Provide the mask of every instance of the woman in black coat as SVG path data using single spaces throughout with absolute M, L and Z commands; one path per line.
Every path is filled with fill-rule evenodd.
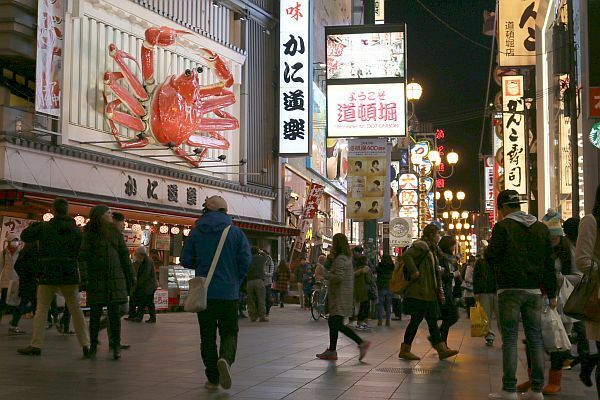
M 149 256 L 147 255 L 145 247 L 142 246 L 136 249 L 135 258 L 138 266 L 136 283 L 133 290 L 133 295 L 135 299 L 135 303 L 138 309 L 136 316 L 133 320 L 135 322 L 142 322 L 146 307 L 148 311 L 150 318 L 145 322 L 150 323 L 156 323 L 156 314 L 154 302 L 154 294 L 158 286 L 154 264 Z
M 460 275 L 457 259 L 455 255 L 456 239 L 452 236 L 443 236 L 438 245 L 441 252 L 439 256 L 440 266 L 440 274 L 442 282 L 443 294 L 443 298 L 441 306 L 441 317 L 442 323 L 440 327 L 440 333 L 443 341 L 447 344 L 447 340 L 450 327 L 456 323 L 459 318 L 457 306 L 453 294 L 453 285 L 454 279 Z
M 113 351 L 113 359 L 120 359 L 120 335 L 121 329 L 120 306 L 128 301 L 128 296 L 133 286 L 134 280 L 129 253 L 122 235 L 112 223 L 112 212 L 106 205 L 99 205 L 92 208 L 89 215 L 90 221 L 85 227 L 80 253 L 80 265 L 82 278 L 87 292 L 87 304 L 91 306 L 90 319 L 90 330 L 91 352 L 95 355 L 98 342 L 98 335 L 100 328 L 100 319 L 105 305 L 108 309 L 109 331 L 109 343 Z

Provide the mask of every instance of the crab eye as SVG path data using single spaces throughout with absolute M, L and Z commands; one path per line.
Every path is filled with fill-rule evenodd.
M 197 67 L 197 73 L 199 73 L 199 74 L 203 72 L 203 67 Z
M 191 70 L 190 69 L 186 69 L 185 71 L 185 75 L 188 76 L 192 75 L 191 74 Z

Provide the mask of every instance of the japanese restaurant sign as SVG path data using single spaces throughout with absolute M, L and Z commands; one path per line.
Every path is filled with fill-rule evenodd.
M 406 132 L 405 109 L 405 94 L 404 83 L 384 83 L 380 84 L 327 85 L 327 108 L 328 112 L 327 125 L 327 137 L 375 137 L 404 136 Z
M 489 213 L 494 213 L 495 209 L 495 186 L 494 188 L 495 180 L 495 162 L 493 156 L 484 156 L 484 165 L 485 187 L 485 211 Z
M 499 0 L 498 28 L 499 66 L 527 66 L 536 64 L 536 35 L 535 37 L 538 0 Z
M 388 219 L 390 206 L 389 166 L 391 162 L 391 151 L 386 139 L 354 139 L 349 141 L 349 161 L 348 184 L 348 198 L 347 218 L 356 221 L 360 221 L 376 219 Z
M 504 158 L 505 180 L 505 189 L 509 189 L 516 190 L 520 195 L 527 195 L 527 144 L 524 99 L 523 76 L 503 76 L 502 81 L 503 107 Z
M 279 150 L 280 154 L 309 155 L 309 86 L 310 82 L 309 43 L 310 4 L 309 0 L 280 0 L 280 66 L 279 77 L 280 83 L 279 106 Z
M 300 230 L 300 236 L 297 238 L 294 250 L 300 252 L 302 249 L 308 232 L 312 225 L 312 221 L 316 215 L 325 188 L 321 185 L 313 182 L 310 186 L 308 194 L 299 226 Z
M 35 110 L 42 113 L 53 115 L 58 117 L 60 112 L 62 61 L 63 38 L 64 32 L 64 14 L 63 5 L 64 1 L 48 0 L 39 0 L 38 5 L 37 46 Z

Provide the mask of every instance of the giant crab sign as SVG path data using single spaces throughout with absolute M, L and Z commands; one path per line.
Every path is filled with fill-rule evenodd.
M 137 60 L 131 55 L 121 50 L 113 43 L 108 46 L 109 54 L 115 61 L 122 72 L 105 71 L 104 78 L 105 89 L 103 93 L 105 105 L 105 112 L 111 132 L 119 146 L 124 149 L 135 149 L 147 146 L 151 140 L 172 150 L 176 155 L 194 166 L 199 166 L 209 149 L 227 150 L 230 145 L 227 139 L 217 132 L 238 129 L 239 125 L 238 119 L 222 109 L 235 103 L 235 94 L 225 88 L 230 88 L 234 82 L 233 76 L 222 59 L 215 53 L 205 48 L 200 48 L 200 55 L 215 72 L 220 82 L 202 87 L 199 81 L 199 75 L 203 72 L 203 68 L 187 69 L 183 74 L 167 76 L 163 83 L 156 83 L 154 64 L 156 46 L 165 47 L 175 44 L 177 37 L 190 32 L 164 27 L 150 28 L 145 31 L 145 39 L 141 51 L 142 83 L 126 63 L 126 59 L 132 60 L 139 66 Z M 118 125 L 140 132 L 134 140 L 122 140 L 119 134 Z M 181 147 L 184 143 L 197 148 L 190 155 Z M 115 98 L 109 101 L 108 93 L 112 93 Z M 128 88 L 124 87 L 120 81 L 126 81 Z

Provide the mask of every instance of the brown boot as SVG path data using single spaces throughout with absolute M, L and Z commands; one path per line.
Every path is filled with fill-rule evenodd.
M 562 370 L 558 370 L 550 369 L 549 372 L 548 384 L 543 389 L 542 394 L 547 395 L 556 394 L 561 392 Z
M 441 342 L 436 345 L 432 347 L 437 351 L 440 360 L 441 360 L 457 355 L 459 352 L 456 350 L 452 350 L 448 348 L 444 342 Z
M 378 320 L 377 326 L 382 326 L 383 325 L 383 321 L 381 320 L 382 319 Z
M 411 352 L 411 345 L 406 344 L 402 343 L 400 351 L 398 357 L 405 360 L 414 361 L 420 360 L 420 357 L 417 356 Z
M 531 387 L 531 370 L 529 367 L 528 372 L 528 374 L 529 380 L 518 385 L 517 386 L 517 391 L 523 393 L 528 391 Z
M 391 326 L 391 322 L 390 319 L 387 319 L 385 323 L 386 328 L 387 327 Z

